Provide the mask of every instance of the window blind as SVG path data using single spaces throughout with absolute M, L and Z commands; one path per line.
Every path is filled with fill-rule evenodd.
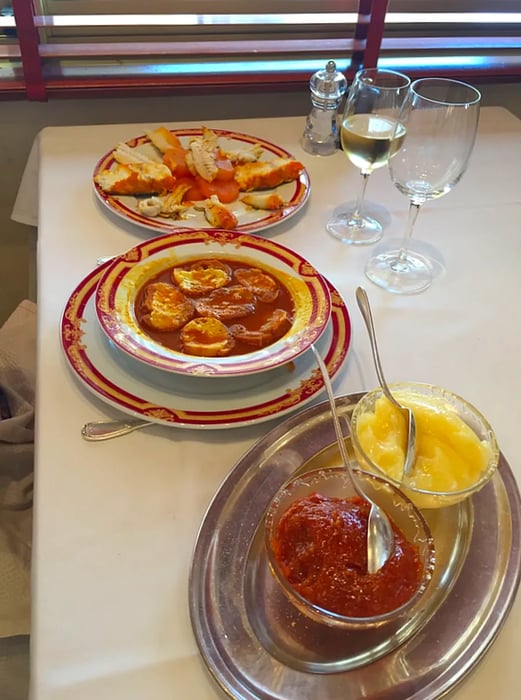
M 521 4 L 518 0 L 389 0 L 384 34 L 381 45 L 380 65 L 407 72 L 411 77 L 430 75 L 442 75 L 479 81 L 502 80 L 521 80 Z
M 219 90 L 280 90 L 301 89 L 308 83 L 310 75 L 332 58 L 349 78 L 362 66 L 380 65 L 401 70 L 412 75 L 441 74 L 482 78 L 521 79 L 521 14 L 518 0 L 267 0 L 258 4 L 249 0 L 199 0 L 195 15 L 193 0 L 149 0 L 146 4 L 133 0 L 0 0 L 0 96 L 4 99 L 44 99 L 67 96 L 194 93 Z
M 172 90 L 216 89 L 222 86 L 243 88 L 247 86 L 290 88 L 304 85 L 310 74 L 332 57 L 347 74 L 353 74 L 362 63 L 376 64 L 387 0 L 314 1 L 268 0 L 262 4 L 262 12 L 252 10 L 252 3 L 238 0 L 201 1 L 197 3 L 197 14 L 193 13 L 193 2 L 182 0 L 175 3 L 176 12 L 172 12 L 172 3 L 164 0 L 151 0 L 143 13 L 143 3 L 122 0 L 102 1 L 42 0 L 33 4 L 22 0 L 12 0 L 14 40 L 5 35 L 3 45 L 4 73 L 2 94 L 19 92 L 23 81 L 29 99 L 42 99 L 74 92 L 81 94 L 153 91 L 160 94 L 172 94 Z

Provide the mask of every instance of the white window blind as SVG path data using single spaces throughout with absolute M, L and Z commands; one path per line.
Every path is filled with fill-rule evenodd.
M 102 91 L 106 88 L 128 91 L 187 89 L 210 89 L 225 85 L 294 86 L 306 82 L 310 73 L 331 57 L 347 72 L 352 72 L 367 58 L 376 62 L 387 0 L 361 0 L 314 2 L 310 0 L 266 0 L 254 10 L 251 2 L 235 0 L 203 1 L 197 3 L 197 14 L 193 13 L 194 3 L 184 0 L 173 3 L 162 0 L 152 0 L 146 4 L 119 0 L 82 2 L 78 0 L 41 0 L 34 3 L 34 23 L 30 28 L 28 4 L 25 0 L 12 0 L 21 60 L 16 62 L 16 42 L 4 41 L 4 67 L 10 68 L 19 85 L 21 68 L 28 87 L 29 98 L 44 99 L 49 94 L 60 94 L 66 91 Z
M 470 78 L 474 80 L 521 80 L 521 0 L 390 0 L 387 12 L 385 30 L 380 53 L 380 63 L 388 67 L 406 71 L 412 76 L 432 74 L 442 74 Z
M 0 94 L 4 99 L 26 97 L 40 100 L 68 95 L 163 94 L 229 89 L 292 89 L 305 87 L 311 74 L 331 58 L 350 78 L 360 66 L 378 64 L 408 72 L 411 76 L 431 73 L 512 79 L 521 79 L 521 0 L 279 0 L 264 0 L 261 4 L 248 0 L 150 0 L 146 3 L 129 0 L 0 0 Z

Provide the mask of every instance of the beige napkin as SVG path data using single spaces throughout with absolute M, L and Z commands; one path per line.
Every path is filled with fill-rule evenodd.
M 0 387 L 6 407 L 11 416 L 0 419 L 0 638 L 28 634 L 30 630 L 30 567 L 32 532 L 32 501 L 34 446 L 34 409 L 36 346 L 36 307 L 33 302 L 23 300 L 0 329 Z

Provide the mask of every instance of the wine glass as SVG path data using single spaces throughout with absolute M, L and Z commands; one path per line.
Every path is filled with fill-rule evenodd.
M 354 207 L 345 211 L 341 211 L 328 221 L 326 228 L 329 233 L 346 244 L 359 245 L 375 243 L 382 237 L 383 228 L 380 222 L 364 213 L 364 199 L 369 176 L 374 169 L 385 166 L 390 158 L 398 149 L 403 137 L 400 125 L 396 128 L 396 119 L 411 82 L 407 76 L 394 71 L 370 68 L 358 71 L 348 92 L 341 125 L 341 141 L 343 150 L 350 161 L 360 169 L 362 176 L 361 187 Z
M 411 237 L 421 204 L 447 194 L 459 181 L 466 169 L 473 149 L 478 124 L 481 93 L 471 85 L 456 80 L 440 78 L 423 78 L 413 82 L 399 115 L 401 146 L 389 163 L 390 176 L 399 191 L 408 196 L 410 200 L 408 220 L 401 248 L 383 252 L 370 258 L 366 266 L 365 273 L 372 282 L 391 292 L 401 294 L 412 294 L 420 292 L 429 287 L 432 281 L 432 266 L 427 258 L 409 249 Z

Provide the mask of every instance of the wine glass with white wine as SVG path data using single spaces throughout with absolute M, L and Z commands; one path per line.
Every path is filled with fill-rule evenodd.
M 336 238 L 347 244 L 356 245 L 365 245 L 377 242 L 383 234 L 383 227 L 378 220 L 364 212 L 365 193 L 369 176 L 374 170 L 387 165 L 389 159 L 398 149 L 403 137 L 400 125 L 396 128 L 398 114 L 411 82 L 408 77 L 398 72 L 374 68 L 359 70 L 348 92 L 340 130 L 342 148 L 348 159 L 361 171 L 362 179 L 357 200 L 354 207 L 343 208 L 329 220 L 326 226 L 328 232 Z
M 444 196 L 457 184 L 466 170 L 474 145 L 479 117 L 481 94 L 476 88 L 460 81 L 442 78 L 423 78 L 413 82 L 399 116 L 401 147 L 389 163 L 390 176 L 399 191 L 408 196 L 410 200 L 408 222 L 401 247 L 381 253 L 370 258 L 365 269 L 367 277 L 377 285 L 391 292 L 401 294 L 412 294 L 420 292 L 429 287 L 432 281 L 432 266 L 429 259 L 410 249 L 410 241 L 420 208 L 426 202 Z

